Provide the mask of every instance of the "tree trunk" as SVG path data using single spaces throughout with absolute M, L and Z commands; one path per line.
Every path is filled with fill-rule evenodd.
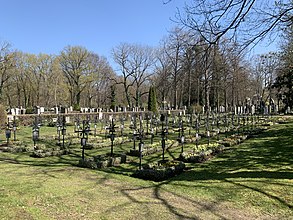
M 188 110 L 190 108 L 191 104 L 191 85 L 192 87 L 191 82 L 191 71 L 189 67 L 188 76 L 188 105 L 187 103 L 188 107 Z
M 209 98 L 210 98 L 209 94 L 210 96 L 210 91 L 208 77 L 209 71 L 207 68 L 205 71 L 205 86 L 204 90 L 205 92 L 205 108 L 207 115 L 209 115 L 210 103 Z

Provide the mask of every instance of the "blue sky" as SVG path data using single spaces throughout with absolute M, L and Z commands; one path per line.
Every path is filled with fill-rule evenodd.
M 67 45 L 77 46 L 76 45 L 87 47 L 87 49 L 105 57 L 112 63 L 111 52 L 112 48 L 123 42 L 144 44 L 151 46 L 158 46 L 160 41 L 175 24 L 169 19 L 174 17 L 176 10 L 184 6 L 184 0 L 173 0 L 167 4 L 163 4 L 164 0 L 0 0 L 1 9 L 0 18 L 0 41 L 7 41 L 12 44 L 13 48 L 25 52 L 39 54 L 37 53 L 58 54 Z M 270 49 L 261 48 L 256 50 L 268 50 L 275 49 L 271 47 Z
M 0 39 L 10 42 L 14 48 L 25 52 L 34 53 L 39 53 L 58 54 L 66 45 L 79 45 L 106 57 L 110 56 L 111 49 L 122 42 L 146 44 L 152 46 L 157 46 L 161 39 L 174 24 L 170 19 L 176 13 L 176 7 L 180 7 L 184 4 L 182 0 L 175 0 L 168 4 L 163 4 L 163 0 L 42 0 L 0 0 L 1 10 L 0 19 L 1 23 L 0 34 Z

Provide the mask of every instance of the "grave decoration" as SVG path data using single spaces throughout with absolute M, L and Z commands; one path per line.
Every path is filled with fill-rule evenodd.
M 137 135 L 137 130 L 135 129 L 137 129 L 136 125 L 137 127 L 136 120 L 136 116 L 134 113 L 132 117 L 131 116 L 130 129 L 134 130 L 133 131 L 132 135 L 133 141 L 133 149 L 135 152 L 136 148 L 136 141 L 137 137 L 138 133 Z
M 124 131 L 125 121 L 126 120 L 124 116 L 122 116 L 124 115 L 120 116 L 120 131 L 122 138 L 124 136 L 123 131 Z
M 165 115 L 163 114 L 161 114 L 160 119 L 162 127 L 161 132 L 161 136 L 162 140 L 161 138 L 162 150 L 163 150 L 162 153 L 162 161 L 165 162 L 165 156 L 166 140 L 166 136 L 168 132 L 166 128 L 164 128 Z
M 64 144 L 65 140 L 66 130 L 66 121 L 65 116 L 63 116 L 62 121 L 62 127 L 61 131 L 62 135 L 62 144 L 63 150 L 65 148 Z
M 115 129 L 117 128 L 114 123 L 114 119 L 112 118 L 110 126 L 107 128 L 109 130 L 109 134 L 108 137 L 110 138 L 111 142 L 111 149 L 110 156 L 113 157 L 113 150 L 115 135 L 116 130 Z
M 79 133 L 80 129 L 80 121 L 79 116 L 78 114 L 75 118 L 75 126 L 74 130 L 76 134 L 77 132 L 77 136 L 79 139 L 80 131 Z
M 151 140 L 151 146 L 153 144 L 154 136 L 154 130 L 153 121 L 153 117 L 151 114 L 149 118 L 149 122 L 150 126 L 149 124 L 150 129 L 149 127 L 149 132 Z
M 84 160 L 80 160 L 78 164 L 78 166 L 86 168 L 95 169 L 101 169 L 114 166 L 118 166 L 123 163 L 126 163 L 126 156 L 127 155 L 123 154 L 118 157 L 110 157 L 106 155 L 101 155 L 95 156 L 91 158 L 85 158 Z
M 177 132 L 178 130 L 178 136 L 177 140 L 180 145 L 181 143 L 181 152 L 185 151 L 184 150 L 183 147 L 184 149 L 184 143 L 185 139 L 184 132 L 184 124 L 183 124 L 184 122 L 181 115 L 180 114 L 179 122 L 178 126 L 179 125 Z
M 143 141 L 143 129 L 142 122 L 143 124 L 142 115 L 140 115 L 140 125 L 138 130 L 137 128 L 136 121 L 136 117 L 133 117 L 133 122 L 132 126 L 133 130 L 133 149 L 130 149 L 129 154 L 129 155 L 134 156 L 139 156 L 141 160 L 141 157 L 142 153 L 144 144 Z M 137 139 L 139 142 L 139 149 L 136 149 L 136 143 Z
M 57 117 L 57 121 L 56 125 L 57 129 L 58 142 L 57 145 L 59 145 L 60 147 L 61 143 L 61 136 L 62 122 L 62 118 L 59 114 Z
M 86 159 L 85 158 L 84 154 L 85 152 L 86 144 L 87 146 L 88 135 L 90 131 L 89 121 L 85 120 L 83 120 L 83 125 L 81 130 L 74 131 L 77 132 L 79 134 L 81 134 L 81 138 L 80 142 L 82 147 L 82 160 Z
M 200 115 L 198 115 L 198 117 L 196 119 L 195 130 L 196 128 L 196 146 L 198 146 L 199 142 L 199 136 L 200 122 L 199 117 L 200 119 Z
M 208 146 L 210 143 L 210 132 L 209 128 L 210 130 L 209 125 L 209 113 L 206 118 L 206 135 L 208 139 Z
M 33 121 L 32 132 L 32 137 L 34 144 L 34 148 L 36 148 L 36 142 L 37 142 L 39 138 L 40 127 L 41 123 L 40 125 L 40 120 L 38 116 L 36 116 L 34 122 Z
M 97 135 L 97 128 L 98 118 L 96 115 L 94 118 L 94 137 L 98 136 Z
M 17 129 L 16 116 L 13 116 L 13 121 L 12 125 L 13 127 L 14 141 L 16 141 L 16 133 Z
M 219 140 L 220 130 L 220 121 L 219 116 L 218 114 L 216 119 L 217 133 L 217 140 Z
M 207 160 L 213 156 L 220 153 L 224 150 L 224 146 L 222 144 L 216 143 L 212 143 L 208 144 L 202 144 L 197 146 L 193 149 L 187 152 L 185 152 L 181 153 L 178 159 L 180 161 L 186 162 L 189 163 L 199 163 L 203 162 Z
M 143 125 L 142 115 L 140 115 L 140 123 L 139 134 L 138 139 L 139 137 L 139 168 L 141 171 L 142 158 L 142 154 L 144 145 L 143 140 L 143 132 L 144 134 L 142 123 Z
M 141 170 L 137 170 L 131 175 L 134 177 L 147 180 L 160 181 L 166 180 L 183 172 L 185 168 L 185 164 L 183 162 L 179 161 L 171 161 L 165 162 L 167 161 L 163 162 L 156 162 L 144 165 Z
M 11 128 L 10 123 L 8 118 L 7 126 L 6 127 L 5 134 L 7 142 L 7 146 L 8 146 L 10 138 L 11 138 Z

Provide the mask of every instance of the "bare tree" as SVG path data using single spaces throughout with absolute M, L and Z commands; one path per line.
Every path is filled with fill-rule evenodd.
M 82 47 L 78 46 L 72 47 L 68 45 L 61 53 L 59 57 L 59 61 L 61 66 L 62 71 L 67 80 L 67 83 L 71 98 L 70 99 L 70 104 L 74 106 L 75 109 L 78 109 L 80 105 L 81 94 L 84 90 L 89 82 L 93 80 L 92 76 L 95 70 L 90 64 L 90 54 L 88 50 Z
M 88 80 L 84 95 L 83 97 L 84 105 L 89 107 L 93 107 L 94 100 L 96 101 L 95 102 L 99 107 L 106 102 L 107 98 L 107 96 L 110 80 L 108 79 L 113 78 L 114 73 L 108 62 L 105 57 L 103 57 L 93 53 L 90 53 L 89 58 L 90 67 L 89 70 L 95 74 L 91 75 L 92 79 Z
M 183 75 L 182 67 L 183 69 L 183 59 L 185 51 L 184 45 L 186 41 L 187 35 L 187 33 L 178 28 L 176 28 L 171 31 L 169 35 L 163 42 L 164 53 L 165 53 L 167 57 L 170 64 L 170 72 L 169 74 L 172 81 L 172 90 L 173 98 L 172 102 L 175 109 L 177 109 L 179 105 L 178 94 L 180 82 L 183 80 L 182 73 Z
M 165 105 L 166 100 L 170 100 L 172 99 L 170 95 L 170 90 L 172 86 L 172 81 L 171 81 L 169 73 L 171 72 L 171 66 L 167 55 L 164 51 L 164 48 L 159 48 L 157 51 L 157 58 L 155 72 L 155 77 L 154 75 L 152 79 L 152 83 L 156 86 L 158 93 L 159 96 L 163 105 L 162 107 L 163 109 L 165 108 L 164 103 Z
M 147 93 L 147 90 L 143 92 L 143 86 L 150 78 L 154 73 L 152 68 L 153 68 L 155 58 L 154 53 L 152 48 L 145 46 L 130 44 L 123 43 L 113 49 L 112 53 L 113 53 L 114 60 L 119 66 L 121 72 L 123 76 L 121 81 L 118 81 L 117 78 L 113 78 L 116 84 L 121 84 L 123 85 L 127 101 L 129 106 L 132 106 L 132 103 L 130 89 L 133 88 L 134 92 L 133 98 L 136 106 L 140 106 L 140 100 L 143 95 Z
M 14 56 L 15 58 L 15 53 L 11 51 L 11 47 L 9 43 L 5 42 L 3 43 L 1 43 L 0 48 L 0 99 L 1 101 L 3 97 L 2 96 L 4 87 L 6 86 L 11 76 L 11 70 L 15 65 L 15 61 Z
M 293 6 L 292 1 L 280 1 L 250 0 L 228 0 L 230 1 L 222 0 L 218 1 L 208 0 L 193 0 L 190 4 L 186 5 L 184 9 L 178 12 L 176 21 L 186 27 L 200 34 L 205 43 L 212 45 L 218 42 L 224 37 L 227 39 L 234 39 L 237 35 L 237 41 L 241 43 L 242 48 L 245 48 L 253 43 L 257 43 L 269 34 L 273 34 L 282 25 L 292 25 L 292 14 Z

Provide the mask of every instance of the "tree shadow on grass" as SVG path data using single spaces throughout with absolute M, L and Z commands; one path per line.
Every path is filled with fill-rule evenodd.
M 262 181 L 267 184 L 275 184 L 270 182 L 270 180 L 293 180 L 293 139 L 292 135 L 293 131 L 292 127 L 288 128 L 279 129 L 279 130 L 269 130 L 261 134 L 258 138 L 250 140 L 240 145 L 234 147 L 228 152 L 226 152 L 207 162 L 199 165 L 193 169 L 173 178 L 174 181 L 185 181 L 189 182 L 196 181 L 202 181 L 217 180 L 233 184 L 234 185 L 249 189 L 262 194 L 264 196 L 277 201 L 292 210 L 293 206 L 280 197 L 270 194 L 260 187 L 259 188 L 250 186 L 240 182 L 247 182 L 247 180 L 255 182 Z M 293 187 L 293 185 L 287 185 L 288 188 Z
M 167 190 L 164 186 L 170 185 L 187 188 L 199 186 L 198 184 L 207 189 L 217 187 L 217 181 L 230 184 L 238 189 L 247 189 L 260 194 L 260 197 L 267 198 L 274 201 L 291 210 L 293 209 L 293 205 L 281 197 L 286 194 L 278 196 L 261 187 L 265 185 L 275 185 L 281 187 L 285 187 L 289 189 L 293 186 L 287 181 L 283 182 L 278 180 L 293 180 L 293 171 L 292 167 L 293 161 L 293 147 L 292 149 L 293 139 L 292 135 L 293 129 L 287 127 L 277 130 L 269 130 L 261 134 L 258 138 L 250 140 L 243 144 L 234 147 L 213 159 L 202 164 L 195 164 L 194 168 L 180 175 L 163 182 L 155 184 L 148 189 L 152 189 L 155 201 L 159 201 L 174 215 L 180 219 L 195 219 L 199 218 L 193 213 L 189 213 L 177 207 L 178 204 L 163 194 L 167 193 L 176 197 L 178 201 L 182 201 L 193 204 L 199 209 L 207 211 L 221 219 L 226 219 L 215 207 L 222 201 L 227 199 L 224 195 L 217 197 L 215 202 L 202 202 L 180 194 L 173 190 Z M 137 189 L 122 189 L 121 192 L 133 202 L 137 203 L 141 202 L 133 194 L 134 191 L 143 190 L 146 188 L 141 188 Z M 210 181 L 216 181 L 214 184 Z M 225 189 L 218 189 L 221 191 Z
M 267 180 L 279 180 L 286 179 L 293 180 L 293 175 L 292 166 L 293 162 L 292 147 L 293 139 L 292 135 L 293 129 L 285 127 L 283 129 L 267 131 L 260 135 L 259 139 L 252 139 L 243 144 L 234 147 L 213 159 L 203 164 L 196 164 L 194 168 L 178 176 L 166 181 L 159 183 L 154 183 L 147 187 L 132 187 L 128 188 L 124 186 L 119 189 L 122 194 L 127 197 L 130 201 L 119 205 L 118 208 L 130 205 L 131 207 L 131 203 L 136 203 L 148 205 L 153 204 L 163 204 L 167 209 L 171 213 L 179 219 L 198 219 L 200 216 L 188 208 L 193 206 L 197 210 L 208 211 L 218 218 L 226 219 L 215 207 L 223 198 L 216 198 L 212 201 L 200 201 L 196 198 L 192 198 L 182 193 L 178 193 L 175 189 L 169 190 L 166 186 L 173 184 L 174 186 L 191 188 L 192 183 L 196 183 L 200 182 L 205 188 L 210 189 L 216 187 L 216 183 L 214 184 L 205 181 L 209 180 L 214 181 L 219 181 L 233 185 L 239 188 L 248 189 L 260 194 L 279 203 L 292 210 L 292 205 L 281 198 L 265 191 L 264 189 L 251 186 L 248 182 L 260 182 L 267 183 Z M 25 163 L 29 165 L 42 166 L 55 166 L 59 164 L 65 164 L 72 165 L 72 157 L 76 159 L 80 158 L 80 154 L 74 154 L 69 157 L 63 156 L 53 160 L 47 159 L 37 162 L 34 160 L 23 160 L 15 158 L 11 158 L 11 163 Z M 133 193 L 142 189 L 144 195 L 145 190 L 149 190 L 154 201 L 144 201 L 140 199 L 138 195 Z M 129 173 L 132 169 L 120 167 L 116 170 L 118 174 L 125 173 Z M 190 205 L 183 209 L 182 206 L 178 206 L 178 201 Z M 106 174 L 97 184 L 102 183 L 109 178 Z M 105 174 L 115 172 L 115 169 L 103 171 Z M 111 211 L 115 211 L 116 207 L 111 207 Z

